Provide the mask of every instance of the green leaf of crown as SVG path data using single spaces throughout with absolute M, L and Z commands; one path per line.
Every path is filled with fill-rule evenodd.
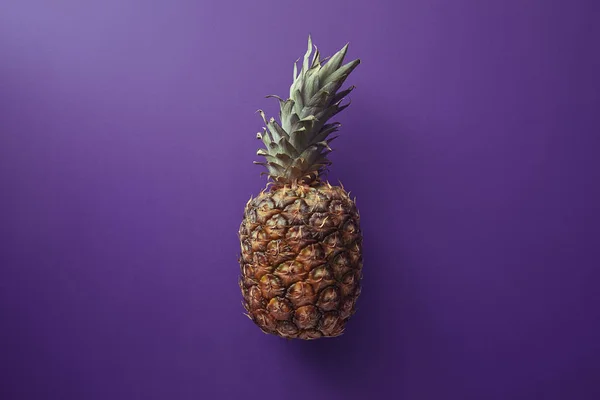
M 312 40 L 309 35 L 308 48 L 303 58 L 301 69 L 298 73 L 298 59 L 294 64 L 293 80 L 287 101 L 275 95 L 266 96 L 276 98 L 280 103 L 279 122 L 272 118 L 268 120 L 262 110 L 258 110 L 265 124 L 264 130 L 256 135 L 261 140 L 265 147 L 258 150 L 257 154 L 265 157 L 265 162 L 254 162 L 266 167 L 269 175 L 274 181 L 282 183 L 309 182 L 318 178 L 330 163 L 327 156 L 331 151 L 329 144 L 335 137 L 330 136 L 339 129 L 340 124 L 336 122 L 328 123 L 331 118 L 346 108 L 349 104 L 342 105 L 342 100 L 353 91 L 354 85 L 340 92 L 339 90 L 347 78 L 360 62 L 359 58 L 343 64 L 348 47 L 348 43 L 330 58 L 321 60 L 319 50 L 314 45 L 314 55 Z

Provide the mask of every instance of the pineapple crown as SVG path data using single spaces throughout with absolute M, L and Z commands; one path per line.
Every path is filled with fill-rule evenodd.
M 359 58 L 343 65 L 344 58 L 348 48 L 348 43 L 331 57 L 321 60 L 319 50 L 314 46 L 314 55 L 312 39 L 308 36 L 308 48 L 304 56 L 301 69 L 298 74 L 298 59 L 294 64 L 293 82 L 290 88 L 289 98 L 285 100 L 275 95 L 266 96 L 275 98 L 280 102 L 279 123 L 273 118 L 267 119 L 263 111 L 258 110 L 266 126 L 257 135 L 265 147 L 258 150 L 257 155 L 264 156 L 266 161 L 255 163 L 266 167 L 268 176 L 275 182 L 280 184 L 311 183 L 317 180 L 323 173 L 326 167 L 332 163 L 326 157 L 332 150 L 328 144 L 338 136 L 330 136 L 340 128 L 339 122 L 327 122 L 334 116 L 346 108 L 350 103 L 342 105 L 344 98 L 353 90 L 354 86 L 338 92 L 348 76 L 360 62 Z

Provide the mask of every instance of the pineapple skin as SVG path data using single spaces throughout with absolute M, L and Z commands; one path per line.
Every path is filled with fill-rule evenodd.
M 239 260 L 241 271 L 239 282 L 247 315 L 263 332 L 287 338 L 310 339 L 342 335 L 346 323 L 354 312 L 361 289 L 363 259 L 362 254 L 362 238 L 359 213 L 355 203 L 343 188 L 322 181 L 311 185 L 275 186 L 265 190 L 246 204 L 244 215 L 239 231 L 241 250 Z

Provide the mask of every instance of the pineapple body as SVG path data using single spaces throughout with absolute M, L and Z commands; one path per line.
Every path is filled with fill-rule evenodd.
M 240 286 L 247 315 L 265 332 L 288 338 L 312 339 L 339 336 L 343 332 L 346 322 L 354 312 L 357 299 L 360 293 L 360 282 L 362 275 L 362 239 L 359 214 L 354 202 L 343 188 L 326 183 L 318 182 L 311 185 L 279 186 L 264 191 L 247 203 L 239 232 L 241 247 L 240 265 L 241 269 Z

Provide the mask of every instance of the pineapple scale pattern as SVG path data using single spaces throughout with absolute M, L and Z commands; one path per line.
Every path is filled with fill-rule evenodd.
M 288 338 L 312 339 L 338 336 L 343 333 L 345 323 L 354 312 L 356 301 L 361 291 L 360 282 L 362 275 L 362 240 L 359 215 L 355 204 L 341 187 L 320 184 L 316 187 L 303 186 L 293 189 L 289 186 L 265 191 L 247 203 L 239 233 L 241 252 L 240 260 L 241 274 L 239 282 L 243 297 L 243 303 L 248 315 L 264 332 Z

